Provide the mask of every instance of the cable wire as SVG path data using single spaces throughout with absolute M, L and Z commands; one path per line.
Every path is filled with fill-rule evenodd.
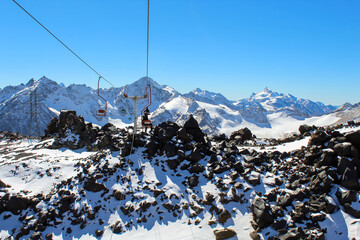
M 78 55 L 63 42 L 48 29 L 32 15 L 17 2 L 15 0 L 11 0 L 19 7 L 35 21 L 50 34 L 67 49 L 75 56 L 81 61 L 89 68 L 100 77 L 102 78 L 108 83 L 114 87 L 115 87 L 113 84 L 106 79 L 100 74 L 92 67 Z
M 150 17 L 150 0 L 148 0 L 147 22 L 147 60 L 146 71 L 146 75 L 148 83 L 149 83 L 148 73 L 149 63 L 149 27 L 150 23 L 149 25 Z

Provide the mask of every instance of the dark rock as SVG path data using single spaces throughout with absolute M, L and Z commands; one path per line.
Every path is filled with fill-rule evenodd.
M 191 175 L 193 176 L 189 177 L 188 181 L 188 185 L 191 187 L 194 187 L 198 185 L 199 181 L 198 179 L 199 177 L 195 175 Z
M 29 205 L 29 200 L 26 198 L 25 198 L 18 196 L 11 196 L 9 200 L 6 203 L 6 209 L 14 214 L 20 214 L 21 211 L 27 209 Z
M 350 190 L 359 190 L 360 188 L 358 178 L 359 178 L 358 173 L 355 169 L 346 168 L 346 169 L 341 179 L 341 180 L 340 184 L 344 187 Z
M 316 158 L 312 153 L 308 152 L 305 154 L 304 161 L 304 163 L 308 165 L 313 165 L 314 161 Z
M 220 174 L 227 170 L 228 169 L 220 164 L 216 164 L 213 170 L 213 173 Z
M 244 171 L 244 169 L 242 163 L 239 161 L 234 164 L 234 169 L 239 173 L 243 173 Z
M 346 139 L 347 141 L 353 143 L 351 144 L 360 150 L 360 131 L 356 131 L 358 132 L 354 132 L 345 134 Z
M 0 178 L 0 188 L 5 188 L 10 186 L 6 185 L 3 181 L 2 182 Z
M 154 134 L 160 141 L 164 143 L 169 140 L 170 140 L 175 136 L 176 136 L 178 129 L 179 131 L 179 127 L 176 123 L 170 122 L 165 122 L 155 127 Z
M 244 160 L 248 163 L 252 163 L 256 165 L 260 165 L 263 161 L 261 157 L 245 156 L 244 155 Z
M 53 240 L 53 233 L 50 233 L 46 235 L 45 238 L 47 240 Z
M 177 153 L 177 149 L 174 143 L 170 141 L 169 141 L 165 143 L 164 146 L 162 150 L 166 155 L 168 157 L 172 157 L 176 155 Z
M 309 213 L 309 209 L 307 205 L 305 205 L 305 203 L 300 202 L 296 204 L 294 208 L 294 212 L 292 212 L 291 217 L 294 222 L 303 223 L 301 222 L 307 219 L 306 215 Z
M 198 163 L 197 163 L 193 165 L 192 165 L 189 170 L 190 173 L 195 173 L 197 174 L 203 172 L 205 169 L 206 168 L 202 165 Z
M 283 191 L 284 192 L 281 192 L 277 199 L 277 204 L 284 207 L 291 205 L 292 202 L 294 197 L 293 196 L 293 195 L 287 192 Z
M 147 151 L 146 149 L 147 153 L 151 156 L 154 156 L 158 150 L 159 148 L 159 144 L 152 140 L 151 140 L 147 143 L 146 147 Z
M 320 166 L 335 166 L 337 165 L 337 161 L 336 156 L 334 153 L 326 151 L 327 152 L 324 152 L 321 156 L 319 163 Z
M 250 237 L 254 240 L 260 240 L 261 239 L 259 233 L 255 231 L 253 231 L 250 233 Z
M 106 133 L 106 134 L 100 137 L 99 140 L 98 146 L 100 149 L 104 149 L 109 147 L 110 146 L 112 141 L 112 137 L 110 133 Z
M 305 124 L 303 125 L 301 125 L 298 130 L 299 130 L 300 134 L 304 134 L 311 131 L 315 130 L 317 128 L 314 126 L 309 126 Z
M 111 132 L 115 133 L 119 131 L 118 130 L 113 124 L 109 123 L 105 124 L 104 126 L 102 126 L 101 130 L 105 132 Z
M 50 136 L 56 134 L 60 133 L 59 132 L 59 120 L 56 118 L 54 118 L 48 123 L 47 128 L 45 131 L 45 136 Z
M 230 217 L 231 219 L 231 214 L 225 209 L 223 209 L 223 210 L 220 215 L 219 214 L 218 220 L 220 224 L 224 224 Z
M 236 232 L 234 230 L 227 228 L 223 228 L 225 229 L 216 229 L 213 231 L 215 236 L 215 239 L 218 240 L 223 240 L 228 239 L 232 237 L 236 236 Z
M 102 230 L 96 230 L 95 233 L 96 238 L 97 237 L 101 237 L 102 236 L 104 231 Z
M 337 173 L 342 176 L 345 172 L 347 168 L 352 169 L 356 168 L 355 167 L 354 162 L 349 160 L 349 159 L 345 157 L 341 157 L 338 163 L 337 168 Z
M 205 142 L 204 135 L 205 137 L 205 135 L 200 128 L 197 121 L 196 121 L 192 115 L 190 115 L 190 118 L 185 122 L 184 127 L 184 128 L 188 134 L 192 136 L 193 140 L 197 142 Z
M 175 159 L 169 159 L 167 160 L 166 160 L 168 167 L 173 170 L 177 168 L 177 167 L 180 163 L 179 160 Z
M 312 195 L 311 195 L 308 204 L 309 202 L 309 207 L 310 211 L 316 213 L 316 212 L 325 211 L 327 207 L 328 203 L 325 197 L 326 196 L 325 194 L 319 195 L 314 194 Z
M 41 240 L 42 238 L 42 234 L 39 232 L 34 232 L 30 237 L 29 239 L 34 240 Z
M 266 197 L 269 202 L 277 201 L 276 200 L 278 192 L 277 189 L 273 188 L 275 189 L 273 189 L 269 192 L 264 195 L 264 197 Z
M 245 177 L 246 181 L 252 185 L 255 186 L 260 184 L 260 174 L 255 173 L 257 174 L 252 173 L 254 174 L 250 174 L 250 175 Z
M 113 194 L 116 200 L 124 200 L 126 197 L 126 195 L 120 191 L 118 190 L 114 190 Z
M 272 227 L 276 230 L 285 229 L 287 227 L 287 223 L 285 219 L 283 219 L 279 220 L 274 221 L 273 225 L 272 223 Z
M 192 136 L 191 135 L 187 133 L 185 128 L 180 128 L 177 133 L 178 138 L 182 140 L 182 141 L 186 143 L 191 142 L 192 138 Z
M 314 221 L 322 221 L 326 219 L 326 214 L 322 213 L 319 213 L 315 214 L 311 214 L 311 220 Z
M 353 146 L 349 143 L 337 143 L 334 147 L 334 152 L 339 156 L 351 157 L 353 149 L 352 148 Z
M 305 236 L 305 234 L 302 228 L 300 227 L 295 227 L 297 228 L 293 228 L 289 229 L 287 233 L 283 235 L 280 236 L 280 240 L 292 240 L 303 239 Z
M 84 186 L 84 190 L 85 189 L 88 191 L 94 192 L 98 192 L 102 190 L 106 189 L 106 188 L 103 184 L 97 183 L 95 179 L 94 178 L 90 178 L 85 182 Z
M 241 129 L 232 133 L 231 134 L 229 138 L 231 140 L 237 140 L 238 143 L 243 143 L 244 141 L 251 140 L 253 136 L 251 132 L 248 128 L 245 128 Z
M 343 204 L 348 203 L 355 202 L 357 199 L 357 191 L 353 190 L 347 190 L 343 191 L 338 188 L 336 195 L 340 203 L 340 204 L 345 205 Z
M 257 223 L 260 228 L 261 229 L 262 229 L 272 224 L 274 220 L 273 217 L 271 213 L 271 209 L 268 203 L 266 203 L 265 199 L 261 198 L 255 198 L 252 203 L 251 208 L 253 212 L 254 221 Z
M 202 154 L 200 149 L 197 148 L 193 150 L 188 157 L 188 160 L 192 162 L 197 162 L 203 158 L 204 158 L 204 155 Z
M 316 130 L 311 136 L 310 140 L 309 141 L 308 146 L 317 145 L 322 145 L 327 142 L 330 138 L 324 131 L 320 130 Z
M 168 210 L 169 211 L 173 209 L 174 207 L 174 206 L 171 202 L 167 202 L 162 204 L 164 208 Z
M 354 209 L 351 204 L 347 203 L 345 203 L 344 206 L 344 211 L 350 215 L 355 218 L 360 219 L 360 210 Z

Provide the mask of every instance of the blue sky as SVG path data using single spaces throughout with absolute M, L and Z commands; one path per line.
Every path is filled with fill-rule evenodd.
M 355 103 L 360 101 L 360 1 L 356 0 L 313 0 L 258 0 L 151 0 L 150 49 L 149 76 L 159 83 L 168 85 L 183 93 L 199 88 L 220 93 L 232 100 L 249 97 L 251 93 L 261 91 L 266 87 L 278 92 L 290 93 L 297 97 L 306 98 L 328 104 L 340 105 L 346 102 Z M 117 87 L 129 84 L 146 75 L 146 24 L 147 0 L 109 0 L 105 1 L 91 0 L 18 0 L 18 2 L 94 68 Z M 31 78 L 38 79 L 44 75 L 51 79 L 68 85 L 74 83 L 96 87 L 98 77 L 54 39 L 10 0 L 1 0 L 0 5 L 0 87 L 25 83 Z M 111 87 L 105 83 L 102 87 Z

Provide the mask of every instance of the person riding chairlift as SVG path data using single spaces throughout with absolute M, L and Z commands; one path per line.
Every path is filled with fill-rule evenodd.
M 152 131 L 152 126 L 153 128 L 151 120 L 149 120 L 149 118 L 150 112 L 148 108 L 147 107 L 144 111 L 144 113 L 142 117 L 142 125 L 144 128 L 145 132 L 147 132 L 147 128 L 150 128 L 150 131 Z

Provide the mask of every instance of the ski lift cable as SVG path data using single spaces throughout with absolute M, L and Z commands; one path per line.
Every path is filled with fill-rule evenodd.
M 146 72 L 147 82 L 149 83 L 148 73 L 149 65 L 149 29 L 150 31 L 149 27 L 150 23 L 149 25 L 150 17 L 149 18 L 150 13 L 150 0 L 148 0 L 147 22 L 147 59 Z
M 75 56 L 81 61 L 89 68 L 100 77 L 102 78 L 108 83 L 112 86 L 115 87 L 111 82 L 106 79 L 92 67 L 78 55 L 69 47 L 56 36 L 40 22 L 32 15 L 25 9 L 15 0 L 11 0 L 19 7 L 35 21 L 50 34 L 67 49 Z

